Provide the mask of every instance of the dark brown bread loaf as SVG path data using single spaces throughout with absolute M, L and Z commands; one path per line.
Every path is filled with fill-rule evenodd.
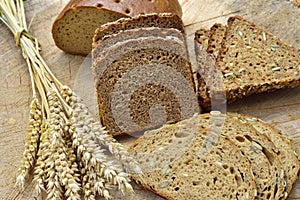
M 211 117 L 208 113 L 204 115 L 197 115 L 191 118 L 172 125 L 165 125 L 161 128 L 147 132 L 132 145 L 129 150 L 135 157 L 139 163 L 143 171 L 143 176 L 134 176 L 134 178 L 139 184 L 169 200 L 179 200 L 220 199 L 224 200 L 241 199 L 255 199 L 256 189 L 253 175 L 249 165 L 249 162 L 233 142 L 230 140 L 220 136 L 214 141 L 208 140 L 214 132 L 209 123 Z
M 59 48 L 68 53 L 84 55 L 89 54 L 92 48 L 92 40 L 95 30 L 102 25 L 119 19 L 125 17 L 133 17 L 140 14 L 157 13 L 172 13 L 181 17 L 182 15 L 182 11 L 180 5 L 177 0 L 155 0 L 157 1 L 141 0 L 137 1 L 133 0 L 71 0 L 64 8 L 53 23 L 52 33 L 55 43 Z
M 209 43 L 208 49 L 207 53 L 217 60 L 216 65 L 217 71 L 221 72 L 224 85 L 224 90 L 226 93 L 227 102 L 231 103 L 246 96 L 256 93 L 268 92 L 287 87 L 295 87 L 300 85 L 300 52 L 290 46 L 285 44 L 279 39 L 260 27 L 238 16 L 228 18 L 228 24 L 226 30 L 225 36 L 223 37 L 222 27 L 215 28 L 215 34 L 210 35 L 210 39 L 214 39 L 214 43 Z M 203 84 L 199 86 L 199 95 L 204 94 L 200 99 L 200 104 L 206 108 L 210 108 L 210 95 L 206 95 L 211 92 L 207 84 Z M 207 69 L 199 67 L 199 70 L 205 71 Z M 196 47 L 202 45 L 196 41 Z M 220 33 L 220 36 L 216 33 Z
M 92 58 L 95 81 L 98 100 L 100 120 L 113 135 L 128 134 L 158 127 L 168 121 L 177 121 L 192 116 L 194 113 L 199 111 L 194 90 L 194 83 L 192 78 L 191 67 L 188 58 L 184 35 L 178 29 L 170 29 L 149 27 L 125 30 L 109 36 L 105 37 L 98 45 L 94 46 Z

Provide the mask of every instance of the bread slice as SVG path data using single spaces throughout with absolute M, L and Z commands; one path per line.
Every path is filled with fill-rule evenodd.
M 218 69 L 216 62 L 216 58 L 217 52 L 220 48 L 220 43 L 221 39 L 216 39 L 218 38 L 215 34 L 219 36 L 223 34 L 222 31 L 225 27 L 224 27 L 219 24 L 215 24 L 210 30 L 200 29 L 195 33 L 195 50 L 196 54 L 197 66 L 194 72 L 195 82 L 197 86 L 197 90 L 196 88 L 199 103 L 201 106 L 203 111 L 216 110 L 220 110 L 226 113 L 226 105 L 227 107 L 225 88 L 223 81 L 223 75 Z
M 92 59 L 94 63 L 99 60 L 103 60 L 102 58 L 106 55 L 111 53 L 111 49 L 113 49 L 121 54 L 125 53 L 128 49 L 132 51 L 133 47 L 121 49 L 117 46 L 123 46 L 123 44 L 133 39 L 142 42 L 147 46 L 144 47 L 151 46 L 156 46 L 154 45 L 145 43 L 142 39 L 147 38 L 147 39 L 151 38 L 155 41 L 157 39 L 170 39 L 174 40 L 173 45 L 164 47 L 171 51 L 179 54 L 183 57 L 187 59 L 187 55 L 185 47 L 181 44 L 186 43 L 184 34 L 183 34 L 172 28 L 145 27 L 147 28 L 139 28 L 124 30 L 120 30 L 116 33 L 105 36 L 100 40 L 93 43 L 94 47 L 92 51 Z M 141 45 L 139 43 L 134 49 L 140 49 Z M 116 55 L 116 51 L 114 54 Z
M 222 43 L 225 36 L 226 31 L 226 27 L 219 23 L 216 23 L 211 27 L 210 32 L 209 40 L 208 42 L 207 53 L 212 56 L 212 58 L 216 60 L 216 62 L 218 57 L 219 51 L 220 51 L 222 47 Z
M 95 30 L 102 25 L 126 17 L 133 17 L 140 14 L 157 13 L 172 13 L 181 17 L 182 15 L 182 10 L 178 0 L 164 0 L 156 1 L 142 0 L 140 1 L 130 0 L 71 0 L 69 2 L 60 13 L 55 20 L 52 27 L 52 33 L 55 43 L 59 48 L 68 53 L 83 55 L 89 54 L 92 48 L 92 40 Z
M 209 30 L 205 29 L 198 29 L 195 33 L 195 39 L 203 48 L 203 49 L 207 50 L 208 46 L 208 43 L 210 34 Z
M 214 141 L 208 140 L 214 132 L 209 126 L 210 115 L 197 115 L 191 118 L 172 125 L 165 125 L 159 129 L 150 131 L 141 137 L 129 148 L 129 152 L 134 156 L 139 163 L 143 171 L 142 176 L 133 176 L 137 183 L 167 199 L 172 200 L 179 200 L 220 199 L 224 200 L 237 199 L 255 199 L 256 189 L 253 175 L 250 167 L 249 162 L 233 142 L 223 137 L 219 137 Z M 203 155 L 203 150 L 208 151 Z
M 192 116 L 195 112 L 199 112 L 199 107 L 196 99 L 195 92 L 194 83 L 192 78 L 191 65 L 187 59 L 188 57 L 185 42 L 185 38 L 179 30 L 175 29 L 155 28 L 151 27 L 149 28 L 140 28 L 121 31 L 119 33 L 108 36 L 94 48 L 92 58 L 94 75 L 99 108 L 99 115 L 101 121 L 113 135 L 130 134 L 137 133 L 148 129 L 152 129 L 160 126 L 168 121 L 177 121 Z
M 205 148 L 202 148 L 200 155 L 208 156 L 211 149 L 213 149 L 216 141 L 226 138 L 234 143 L 241 151 L 250 162 L 250 167 L 253 172 L 257 189 L 257 194 L 256 199 L 280 199 L 285 195 L 284 172 L 280 159 L 275 152 L 275 146 L 266 135 L 260 133 L 249 124 L 241 122 L 238 118 L 228 115 L 222 115 L 200 114 L 197 118 L 200 128 L 204 131 L 210 130 L 210 134 L 207 135 Z M 168 130 L 162 131 L 163 135 L 158 131 L 151 133 L 149 137 L 142 137 L 131 147 L 135 153 L 142 152 L 148 153 L 154 150 L 147 144 L 157 144 L 156 139 L 158 142 L 159 146 L 155 145 L 154 149 L 159 149 L 160 145 L 164 146 L 172 141 L 169 136 Z M 179 135 L 189 135 L 189 133 L 193 133 L 193 129 L 199 130 L 199 128 L 195 128 L 193 124 L 189 123 L 188 125 L 173 125 L 180 127 Z M 150 186 L 154 184 L 156 179 L 149 180 L 143 176 L 142 179 L 135 178 L 140 181 L 149 181 L 141 184 Z M 191 138 L 186 138 L 185 144 L 189 146 Z M 163 163 L 163 158 L 157 161 L 159 163 Z M 170 152 L 176 152 L 175 149 L 170 149 Z M 177 149 L 181 149 L 178 145 Z M 155 175 L 151 174 L 151 178 Z M 169 141 L 166 144 L 165 140 Z M 177 151 L 182 152 L 182 149 Z M 156 133 L 159 136 L 155 136 Z M 163 155 L 169 155 L 164 153 Z M 151 138 L 156 138 L 155 140 Z M 175 160 L 174 158 L 170 160 Z
M 239 16 L 235 16 L 228 19 L 225 37 L 221 34 L 220 39 L 217 34 L 210 35 L 210 39 L 216 36 L 215 41 L 222 41 L 221 47 L 219 42 L 209 45 L 209 54 L 215 54 L 214 57 L 218 54 L 216 63 L 217 69 L 222 75 L 227 102 L 231 103 L 239 99 L 255 93 L 270 92 L 279 89 L 289 87 L 295 87 L 300 85 L 300 52 L 288 45 L 284 43 L 279 39 L 260 27 Z M 205 108 L 210 108 L 210 95 L 204 95 L 212 93 L 209 85 L 203 84 L 199 86 L 199 91 L 207 91 L 198 93 L 205 96 L 200 96 L 200 104 Z M 196 48 L 201 45 L 196 41 Z M 218 28 L 215 30 L 219 31 L 222 29 Z
M 98 44 L 102 42 L 103 37 L 118 33 L 119 32 L 123 30 L 126 30 L 138 28 L 156 27 L 161 28 L 171 28 L 178 29 L 181 33 L 185 33 L 183 21 L 181 19 L 178 15 L 169 13 L 153 13 L 151 14 L 143 14 L 130 18 L 122 18 L 116 21 L 105 24 L 100 27 L 96 29 L 93 39 L 93 46 L 97 46 Z
M 286 180 L 285 187 L 285 192 L 282 198 L 280 199 L 286 199 L 291 190 L 293 185 L 297 178 L 297 176 L 299 172 L 299 161 L 297 155 L 296 155 L 293 147 L 292 146 L 292 142 L 284 135 L 281 132 L 262 120 L 248 115 L 232 113 L 227 113 L 238 118 L 245 123 L 251 124 L 254 128 L 262 134 L 264 134 L 268 136 L 275 145 L 277 154 L 280 156 L 284 168 L 285 182 Z

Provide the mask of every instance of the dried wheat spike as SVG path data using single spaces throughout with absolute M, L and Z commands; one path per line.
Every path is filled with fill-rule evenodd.
M 77 118 L 84 122 L 86 129 L 89 129 L 89 133 L 93 139 L 105 147 L 109 149 L 110 153 L 115 156 L 115 158 L 121 162 L 124 166 L 127 172 L 131 173 L 142 174 L 142 171 L 135 160 L 131 157 L 124 146 L 115 139 L 114 139 L 112 135 L 108 133 L 105 129 L 100 123 L 99 120 L 95 120 L 93 116 L 89 111 L 87 106 L 83 103 L 79 96 L 74 92 L 67 86 L 64 86 L 62 93 L 63 99 L 64 97 L 66 101 L 73 109 L 73 116 Z
M 36 191 L 38 195 L 40 195 L 42 191 L 46 191 L 45 189 L 46 175 L 46 171 L 45 162 L 51 154 L 51 151 L 49 151 L 50 147 L 50 131 L 49 127 L 50 127 L 48 120 L 44 119 L 43 119 L 41 127 L 41 132 L 40 143 L 38 152 L 37 156 L 37 160 L 34 171 L 34 180 L 36 183 Z
M 70 125 L 71 125 L 69 121 L 68 121 L 64 130 L 64 138 L 63 138 L 65 142 L 67 150 L 66 153 L 68 161 L 68 165 L 64 170 L 65 175 L 63 176 L 66 178 L 63 178 L 62 182 L 65 188 L 65 195 L 67 198 L 67 200 L 76 200 L 80 198 L 79 194 L 80 188 L 80 176 L 79 167 L 77 163 L 77 160 L 75 152 L 72 145 L 72 140 L 69 131 Z
M 85 176 L 87 180 L 91 176 L 96 177 L 89 181 L 87 187 L 84 183 L 83 186 L 85 188 L 93 188 L 88 185 L 93 184 L 96 185 L 96 188 L 99 194 L 108 198 L 110 197 L 108 191 L 101 189 L 101 184 L 97 184 L 100 177 L 105 180 L 105 183 L 117 185 L 122 192 L 127 191 L 133 192 L 132 186 L 129 184 L 130 180 L 128 174 L 124 173 L 119 167 L 107 161 L 107 155 L 104 154 L 104 149 L 98 144 L 94 141 L 97 141 L 95 135 L 91 126 L 93 124 L 91 120 L 92 117 L 87 108 L 84 104 L 78 102 L 76 94 L 72 92 L 70 88 L 64 87 L 62 92 L 62 96 L 73 110 L 71 117 L 72 125 L 70 128 L 70 131 L 73 142 L 73 147 L 77 148 L 77 156 L 81 159 L 81 163 L 85 171 Z M 99 172 L 99 177 L 93 172 Z M 115 139 L 114 141 L 116 144 L 117 142 Z M 106 132 L 102 134 L 107 134 Z
M 74 198 L 79 199 L 80 197 L 79 193 L 80 189 L 80 185 L 74 171 L 70 168 L 76 166 L 76 157 L 74 160 L 73 154 L 73 150 L 71 153 L 64 139 L 69 136 L 64 135 L 69 133 L 68 131 L 69 123 L 64 111 L 63 107 L 56 92 L 50 90 L 47 96 L 49 105 L 50 115 L 49 117 L 50 121 L 50 132 L 51 136 L 50 139 L 51 149 L 49 149 L 52 153 L 48 160 L 45 161 L 50 163 L 48 163 L 49 170 L 47 182 L 48 182 L 47 186 L 48 198 L 58 198 L 62 197 L 63 187 L 66 191 L 65 196 L 68 200 Z M 68 159 L 70 158 L 74 161 Z M 71 157 L 68 157 L 69 154 Z
M 20 175 L 17 178 L 17 184 L 21 185 L 24 189 L 24 185 L 25 179 L 29 172 L 33 167 L 36 161 L 38 146 L 40 134 L 42 116 L 41 115 L 41 106 L 37 98 L 35 97 L 34 97 L 31 102 L 30 107 L 30 113 L 28 127 L 28 131 L 25 140 L 25 149 L 23 155 L 22 164 L 18 171 L 19 171 Z

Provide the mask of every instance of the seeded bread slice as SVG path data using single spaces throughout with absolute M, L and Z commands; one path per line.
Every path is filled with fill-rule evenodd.
M 222 50 L 220 51 L 217 63 L 224 76 L 224 81 L 226 85 L 227 97 L 231 103 L 232 102 L 237 99 L 256 93 L 271 91 L 282 88 L 300 86 L 300 52 L 284 43 L 267 31 L 241 17 L 237 16 L 228 19 L 228 27 L 224 41 L 222 45 Z
M 178 121 L 191 116 L 199 110 L 195 94 L 194 83 L 192 77 L 191 66 L 189 62 L 184 38 L 181 32 L 176 29 L 153 28 L 151 27 L 125 30 L 109 36 L 103 39 L 101 43 L 94 47 L 92 59 L 95 82 L 99 108 L 99 115 L 101 121 L 113 135 L 130 134 L 135 133 L 149 129 L 157 128 L 167 121 Z
M 222 47 L 222 43 L 225 36 L 226 31 L 226 27 L 221 24 L 217 23 L 213 25 L 210 30 L 210 34 L 208 43 L 207 52 L 209 54 L 217 61 L 218 56 L 219 52 L 220 51 Z
M 275 145 L 277 154 L 280 156 L 284 169 L 285 178 L 286 182 L 285 187 L 285 192 L 282 198 L 282 199 L 286 199 L 291 190 L 293 185 L 297 178 L 297 176 L 299 172 L 299 161 L 291 142 L 288 138 L 279 131 L 267 123 L 263 121 L 260 119 L 247 115 L 241 114 L 231 113 L 229 114 L 238 118 L 245 123 L 251 124 L 254 128 L 262 134 L 264 134 L 268 136 L 272 141 Z
M 279 89 L 289 87 L 295 87 L 300 85 L 300 52 L 288 45 L 284 43 L 279 39 L 260 27 L 239 16 L 235 16 L 228 19 L 225 37 L 223 38 L 221 48 L 219 46 L 220 42 L 216 42 L 213 46 L 209 44 L 208 53 L 217 55 L 217 63 L 216 61 L 217 70 L 222 73 L 222 77 L 224 84 L 224 90 L 226 93 L 227 102 L 231 103 L 239 99 L 255 93 L 270 92 Z M 200 96 L 200 103 L 205 109 L 209 109 L 210 95 L 204 95 L 210 93 L 210 89 L 208 85 L 203 84 L 199 86 L 199 91 L 206 91 L 203 96 Z M 221 41 L 222 38 L 217 37 L 218 34 L 213 34 L 210 38 L 216 37 L 213 41 Z M 200 44 L 196 41 L 196 50 Z M 217 28 L 216 31 L 218 32 L 223 28 Z M 199 92 L 200 95 L 204 93 Z M 219 49 L 219 53 L 216 52 Z
M 211 134 L 211 129 L 208 127 L 210 115 L 203 115 L 200 117 L 197 115 L 189 119 L 182 121 L 176 124 L 166 125 L 159 129 L 153 130 L 148 132 L 138 139 L 129 149 L 139 163 L 143 171 L 141 176 L 133 176 L 137 183 L 167 199 L 172 200 L 179 200 L 220 199 L 224 200 L 239 199 L 255 199 L 256 189 L 253 175 L 249 165 L 249 162 L 233 142 L 223 137 L 219 137 L 212 146 L 207 141 Z M 203 154 L 203 150 L 207 150 L 207 154 Z M 207 149 L 208 145 L 212 148 Z
M 203 47 L 203 49 L 207 50 L 208 46 L 208 44 L 210 33 L 208 29 L 200 29 L 196 31 L 195 34 L 195 41 L 196 39 L 198 43 L 202 45 L 201 46 Z

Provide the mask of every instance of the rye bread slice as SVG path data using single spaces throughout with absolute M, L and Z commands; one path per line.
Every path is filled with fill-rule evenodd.
M 256 189 L 253 175 L 248 160 L 231 140 L 224 137 L 219 137 L 211 144 L 208 139 L 212 133 L 209 125 L 210 115 L 206 114 L 204 115 L 196 115 L 191 118 L 172 125 L 165 125 L 161 128 L 147 132 L 141 137 L 129 148 L 129 152 L 133 154 L 143 171 L 142 176 L 133 176 L 137 183 L 165 198 L 171 200 L 178 200 L 219 199 L 225 200 L 234 199 L 255 199 Z M 203 150 L 207 150 L 207 154 L 203 154 Z M 207 149 L 208 145 L 212 148 Z
M 148 31 L 153 34 L 158 28 L 144 28 L 142 29 L 134 29 L 123 31 L 109 36 L 94 48 L 97 54 L 93 55 L 93 68 L 98 100 L 99 114 L 101 121 L 113 135 L 129 134 L 155 128 L 161 126 L 165 121 L 157 120 L 166 115 L 166 121 L 177 121 L 191 116 L 199 110 L 196 99 L 190 64 L 186 57 L 188 57 L 184 39 L 179 31 L 175 29 L 161 29 L 161 33 L 157 32 L 154 35 L 142 33 Z M 125 38 L 124 41 L 120 41 L 115 38 Z M 122 34 L 126 34 L 126 36 L 119 36 Z M 157 114 L 162 116 L 155 116 Z
M 94 63 L 99 60 L 101 60 L 105 55 L 110 53 L 111 49 L 115 49 L 121 53 L 125 53 L 127 49 L 132 50 L 133 47 L 122 49 L 118 48 L 118 46 L 122 45 L 127 42 L 132 41 L 141 41 L 141 43 L 143 39 L 170 39 L 174 41 L 173 45 L 165 47 L 165 49 L 168 48 L 168 51 L 171 51 L 175 53 L 178 52 L 179 55 L 187 59 L 188 56 L 186 46 L 182 45 L 186 43 L 185 35 L 176 29 L 170 28 L 148 27 L 144 28 L 138 28 L 126 30 L 121 30 L 114 34 L 104 36 L 101 40 L 93 44 L 94 47 L 92 51 L 92 59 Z M 150 47 L 157 45 L 150 43 L 151 44 L 146 44 L 145 48 Z M 136 45 L 137 49 L 142 47 L 140 45 Z
M 97 29 L 96 30 L 93 39 L 93 47 L 97 46 L 105 36 L 115 34 L 122 30 L 126 30 L 140 28 L 154 27 L 163 28 L 173 28 L 178 30 L 182 33 L 185 34 L 184 25 L 180 17 L 177 15 L 169 13 L 152 13 L 150 14 L 143 14 L 130 18 L 122 18 L 116 21 L 108 23 L 103 25 Z
M 284 176 L 286 183 L 284 183 L 285 185 L 285 192 L 282 197 L 282 199 L 286 199 L 292 188 L 294 183 L 296 180 L 298 176 L 299 170 L 299 162 L 298 157 L 292 145 L 292 141 L 289 139 L 278 130 L 274 127 L 260 119 L 248 115 L 242 114 L 231 113 L 229 114 L 238 118 L 245 123 L 251 124 L 254 128 L 262 134 L 264 134 L 268 136 L 274 144 L 276 148 L 276 151 L 280 158 L 282 162 L 284 169 Z

